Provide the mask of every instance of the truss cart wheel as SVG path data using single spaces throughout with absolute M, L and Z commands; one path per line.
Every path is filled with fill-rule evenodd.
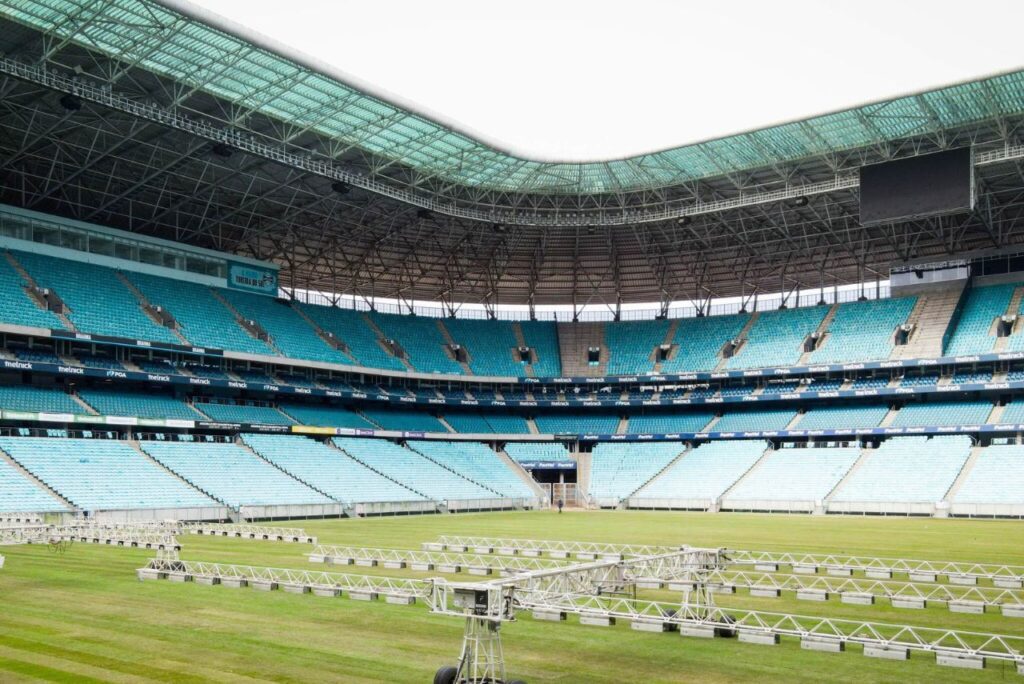
M 433 680 L 433 684 L 454 684 L 459 670 L 453 666 L 444 666 L 437 670 Z
M 736 630 L 726 627 L 715 627 L 715 636 L 725 638 L 732 638 L 736 636 Z M 736 619 L 729 615 L 723 615 L 722 622 L 729 624 L 734 624 Z

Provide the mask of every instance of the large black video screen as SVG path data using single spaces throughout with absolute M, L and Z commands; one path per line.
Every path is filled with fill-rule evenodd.
M 862 225 L 868 225 L 911 220 L 931 216 L 969 212 L 974 205 L 973 159 L 971 149 L 967 147 L 862 167 L 860 171 L 860 219 Z

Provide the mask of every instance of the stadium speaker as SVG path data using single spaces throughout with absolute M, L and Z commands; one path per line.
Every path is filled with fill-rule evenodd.
M 79 111 L 82 107 L 82 99 L 76 95 L 68 93 L 62 96 L 59 101 L 62 107 L 69 112 Z
M 336 193 L 342 195 L 348 194 L 351 190 L 351 188 L 348 184 L 341 181 L 334 181 L 331 186 L 332 190 Z
M 799 196 L 794 199 L 792 206 L 797 207 L 801 207 L 809 205 L 809 200 L 807 196 Z
M 432 218 L 433 214 L 429 209 L 421 208 L 416 211 L 416 216 L 421 219 L 427 219 Z
M 212 146 L 211 150 L 213 154 L 222 158 L 230 158 L 234 151 L 230 146 L 224 143 L 216 143 Z
M 678 218 L 677 223 L 681 226 L 686 226 L 692 224 L 692 217 L 687 215 Z

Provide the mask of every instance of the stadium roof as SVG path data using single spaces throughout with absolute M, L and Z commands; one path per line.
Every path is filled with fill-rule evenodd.
M 254 110 L 297 130 L 312 130 L 336 142 L 358 147 L 391 163 L 407 166 L 421 174 L 468 187 L 517 193 L 585 195 L 643 191 L 810 158 L 836 154 L 913 135 L 934 134 L 998 116 L 1011 116 L 1024 112 L 1024 72 L 1015 72 L 867 104 L 856 108 L 630 158 L 589 163 L 543 162 L 518 157 L 473 138 L 469 134 L 368 94 L 327 65 L 315 63 L 281 45 L 264 45 L 262 37 L 180 0 L 14 0 L 5 4 L 8 16 L 61 39 L 74 42 L 224 99 L 241 110 Z
M 613 163 L 560 165 L 518 160 L 452 129 L 357 90 L 320 65 L 307 64 L 202 19 L 191 6 L 147 0 L 7 0 L 0 7 L 0 202 L 278 263 L 285 286 L 418 301 L 595 305 L 679 301 L 840 285 L 887 277 L 890 264 L 1024 245 L 1024 72 L 1014 72 L 822 117 Z M 972 214 L 868 227 L 860 226 L 857 170 L 861 165 L 969 145 L 975 150 L 978 207 Z

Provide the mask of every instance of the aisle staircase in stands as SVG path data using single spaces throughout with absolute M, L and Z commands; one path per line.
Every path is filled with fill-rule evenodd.
M 437 327 L 446 343 L 450 347 L 456 344 L 456 342 L 445 325 L 443 319 L 439 318 L 435 320 Z M 473 372 L 468 362 L 462 361 L 457 362 L 465 374 L 472 376 Z M 454 361 L 454 356 L 446 348 L 446 352 Z M 464 346 L 467 356 L 471 353 L 469 349 Z
M 528 346 L 519 321 L 513 321 L 512 326 L 513 332 L 515 336 L 516 342 L 518 348 L 528 347 Z M 525 373 L 527 377 L 536 377 L 532 364 L 525 364 L 524 366 Z
M 609 353 L 606 345 L 604 324 L 600 322 L 568 322 L 557 324 L 557 330 L 563 375 L 572 376 L 602 376 L 606 374 L 609 357 Z M 587 348 L 595 346 L 600 347 L 599 363 L 595 366 L 590 366 L 587 362 Z
M 363 312 L 361 316 L 365 324 L 373 331 L 377 338 L 377 343 L 387 354 L 391 355 L 391 351 L 388 347 L 385 341 L 387 337 L 368 314 Z M 407 371 L 413 372 L 416 371 L 406 357 L 397 357 Z
M 748 319 L 742 329 L 740 330 L 735 339 L 740 341 L 739 347 L 735 350 L 734 355 L 742 352 L 751 329 L 758 319 L 760 312 L 755 311 Z M 719 354 L 719 361 L 716 365 L 714 370 L 720 370 L 724 369 L 730 359 Z
M 256 337 L 246 324 L 247 319 L 215 288 L 209 288 L 214 298 L 218 300 L 232 315 L 240 327 L 250 335 Z M 278 356 L 284 357 L 285 355 L 276 345 L 268 333 L 266 341 L 264 340 L 265 344 Z
M 964 292 L 965 282 L 952 285 L 917 295 L 918 299 L 906 322 L 914 326 L 907 345 L 894 346 L 890 359 L 927 358 L 934 358 L 942 355 L 943 338 L 955 310 Z
M 1018 286 L 1014 291 L 1004 314 L 1007 316 L 1019 316 L 1021 307 L 1022 300 L 1024 300 L 1024 286 Z M 994 344 L 993 351 L 997 353 L 1005 350 L 1010 336 L 1005 337 L 997 337 Z M 1022 334 L 1022 328 L 1024 328 L 1024 319 L 1016 322 L 1010 334 Z M 993 321 L 993 326 L 997 323 Z
M 146 316 L 156 324 L 169 330 L 178 340 L 183 345 L 190 346 L 191 344 L 181 333 L 176 326 L 172 327 L 165 326 L 163 322 L 153 313 L 154 309 L 153 305 L 139 289 L 122 272 L 117 271 L 116 276 L 120 281 L 133 295 L 138 300 L 140 307 Z
M 4 251 L 5 257 L 9 263 L 25 282 L 29 289 L 38 289 L 39 287 L 36 281 L 20 263 L 10 251 Z M 76 328 L 66 314 L 53 312 L 67 330 L 75 331 Z M 35 297 L 29 297 L 41 308 L 46 308 L 41 306 Z
M 835 302 L 831 307 L 815 331 L 819 335 L 818 339 L 818 343 L 816 348 L 820 348 L 827 343 L 829 336 L 827 332 L 837 312 L 840 305 Z M 803 352 L 798 363 L 802 365 L 809 364 L 814 350 L 807 352 Z

